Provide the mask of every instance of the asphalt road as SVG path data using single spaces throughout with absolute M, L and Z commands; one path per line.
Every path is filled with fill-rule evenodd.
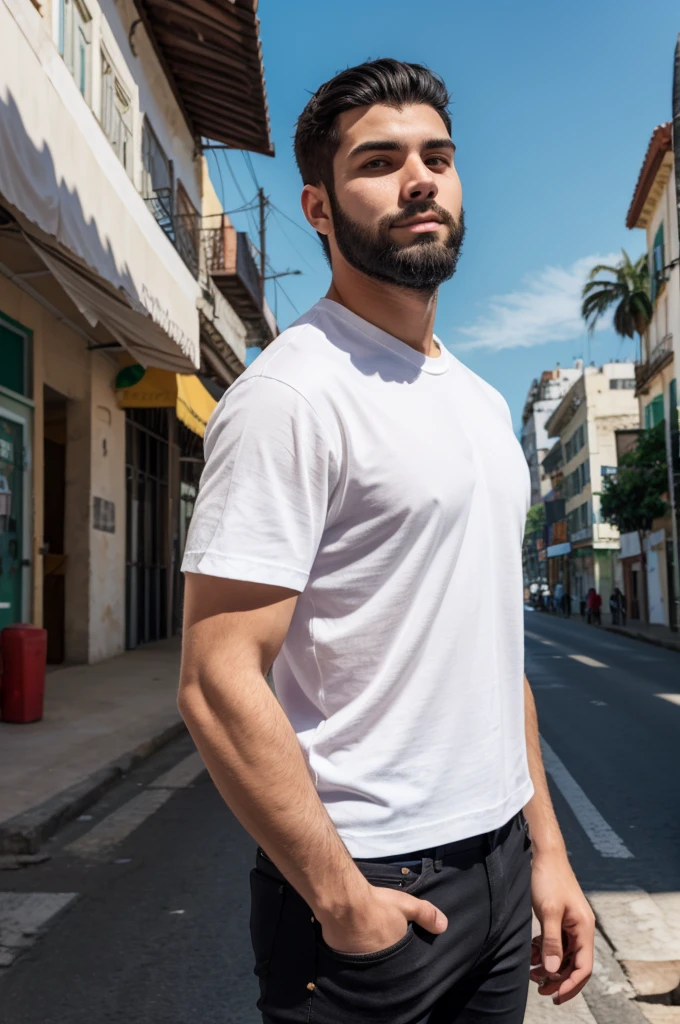
M 568 801 L 550 779 L 555 804 L 576 873 L 585 890 L 616 890 L 633 887 L 652 892 L 680 891 L 680 655 L 576 621 L 559 619 L 545 613 L 526 615 L 526 671 L 536 699 L 541 734 L 613 832 L 620 838 L 632 856 L 626 859 L 603 857 L 588 837 Z
M 90 810 L 91 819 L 70 824 L 50 843 L 51 860 L 25 870 L 0 873 L 0 892 L 77 894 L 67 908 L 52 920 L 32 947 L 0 975 L 0 1019 L 7 1024 L 255 1024 L 256 982 L 252 975 L 248 930 L 248 874 L 255 848 L 221 802 L 205 773 L 169 794 L 158 807 L 136 819 L 129 809 L 155 791 L 149 786 L 175 764 L 184 763 L 192 749 L 187 737 L 160 752 Z M 561 765 L 560 786 L 551 781 L 555 803 L 577 873 L 585 889 L 643 888 L 648 891 L 680 891 L 678 780 L 680 705 L 656 695 L 680 693 L 680 656 L 581 624 L 536 613 L 527 615 L 527 672 L 537 698 L 542 736 Z M 613 837 L 630 856 L 605 858 L 592 842 L 603 835 L 608 842 Z M 130 834 L 114 845 L 105 828 L 121 814 Z M 86 846 L 100 822 L 104 830 L 98 842 Z

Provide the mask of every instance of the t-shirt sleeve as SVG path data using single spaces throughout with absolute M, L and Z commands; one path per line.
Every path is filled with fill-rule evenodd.
M 206 461 L 188 535 L 182 571 L 286 587 L 303 592 L 319 546 L 326 519 L 336 464 L 327 432 L 309 402 L 291 386 L 275 379 L 259 376 L 239 383 L 226 395 L 209 424 L 205 440 Z

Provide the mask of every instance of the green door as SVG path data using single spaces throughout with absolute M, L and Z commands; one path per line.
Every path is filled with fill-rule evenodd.
M 22 621 L 22 575 L 23 541 L 22 534 L 23 512 L 23 460 L 24 442 L 22 425 L 7 418 L 0 413 L 0 629 L 11 623 Z

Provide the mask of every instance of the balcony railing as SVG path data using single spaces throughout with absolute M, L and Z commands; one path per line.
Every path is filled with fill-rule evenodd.
M 199 214 L 178 214 L 173 212 L 173 193 L 171 188 L 159 188 L 151 195 L 144 198 L 158 224 L 170 240 L 194 277 L 199 278 L 199 244 L 201 233 L 201 219 Z
M 252 246 L 247 233 L 236 231 L 226 215 L 218 215 L 204 218 L 201 233 L 201 250 L 206 269 L 239 317 L 243 320 L 255 335 L 262 333 L 262 340 L 271 340 L 271 332 L 265 314 L 260 276 Z
M 673 353 L 673 333 L 667 333 L 650 353 L 648 359 L 635 367 L 636 387 L 639 392 L 670 359 Z

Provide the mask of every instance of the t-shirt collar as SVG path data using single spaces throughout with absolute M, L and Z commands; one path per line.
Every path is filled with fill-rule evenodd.
M 360 317 L 344 306 L 328 298 L 321 298 L 315 306 L 339 318 L 352 327 L 388 349 L 398 356 L 407 360 L 423 371 L 432 374 L 442 374 L 448 371 L 451 364 L 451 355 L 438 338 L 434 336 L 435 343 L 440 347 L 440 357 L 432 357 L 426 356 L 399 339 L 393 336 Z

